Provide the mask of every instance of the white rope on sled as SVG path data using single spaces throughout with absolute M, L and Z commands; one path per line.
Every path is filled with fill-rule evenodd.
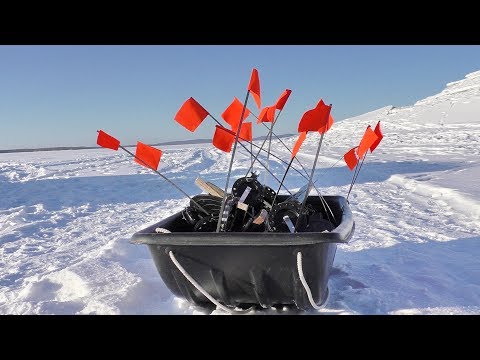
M 314 302 L 312 294 L 304 276 L 302 264 L 302 256 L 301 252 L 297 252 L 297 266 L 298 274 L 300 278 L 302 284 L 307 294 L 309 301 L 311 305 L 314 309 L 319 310 L 323 308 L 327 302 L 327 299 L 322 306 L 319 306 Z
M 249 312 L 252 308 L 245 310 L 238 310 L 229 308 L 225 306 L 220 303 L 204 290 L 186 271 L 177 260 L 174 255 L 172 251 L 169 251 L 169 255 L 172 261 L 178 269 L 193 286 L 199 291 L 209 300 L 219 308 L 231 314 L 236 314 L 245 313 Z

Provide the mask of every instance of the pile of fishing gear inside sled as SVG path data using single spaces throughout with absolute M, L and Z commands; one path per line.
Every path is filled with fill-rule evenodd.
M 320 208 L 310 204 L 303 206 L 299 198 L 305 194 L 305 189 L 285 199 L 285 195 L 278 197 L 276 192 L 271 188 L 260 183 L 257 175 L 253 172 L 251 176 L 238 178 L 234 183 L 230 193 L 226 196 L 225 205 L 221 215 L 222 219 L 220 230 L 224 232 L 320 232 L 333 230 L 336 226 L 335 216 L 323 198 L 319 196 Z M 215 232 L 218 225 L 224 191 L 214 184 L 197 178 L 195 183 L 207 193 L 191 197 L 190 205 L 181 212 L 184 227 L 177 223 L 176 230 L 199 232 Z

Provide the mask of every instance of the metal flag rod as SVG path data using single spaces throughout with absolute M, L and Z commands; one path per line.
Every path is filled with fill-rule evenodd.
M 320 199 L 325 210 L 326 211 L 325 207 L 329 209 L 328 210 L 332 216 L 335 222 L 336 220 L 330 207 L 326 201 L 321 193 L 315 185 L 316 181 L 318 181 L 318 177 L 312 185 L 313 187 L 316 191 Z M 279 142 L 292 154 L 294 153 L 288 148 L 288 147 L 279 137 L 274 134 Z M 304 172 L 308 175 L 307 169 L 306 169 L 297 157 L 293 158 L 295 159 Z M 337 164 L 340 159 L 334 164 L 335 165 Z M 295 170 L 301 174 L 301 173 L 294 168 L 293 169 Z M 306 179 L 309 179 L 305 176 L 302 176 Z M 328 217 L 328 212 L 327 215 Z
M 254 158 L 252 163 L 245 176 L 248 176 L 248 173 L 252 170 L 254 165 L 258 158 L 260 153 L 262 150 L 267 152 L 267 167 L 268 165 L 268 160 L 270 153 L 270 145 L 268 149 L 269 150 L 264 150 L 263 147 L 268 139 L 273 134 L 278 138 L 273 132 L 273 127 L 278 119 L 282 111 L 280 111 L 277 115 L 272 124 L 270 128 L 263 122 L 261 122 L 263 126 L 267 128 L 269 131 L 258 151 L 256 156 Z M 257 120 L 259 120 L 257 116 L 255 114 L 251 113 Z M 275 156 L 278 160 L 279 158 Z M 274 156 L 273 153 L 272 156 Z
M 346 198 L 348 202 L 348 200 L 349 196 L 354 184 L 356 181 L 360 171 L 363 165 L 363 164 L 368 152 L 366 152 L 361 162 L 359 167 L 358 168 L 358 172 L 356 168 L 354 174 L 352 178 L 352 182 L 351 184 Z M 358 166 L 358 163 L 357 164 Z
M 259 146 L 253 143 L 253 141 L 250 141 L 241 137 L 238 137 L 241 139 L 246 142 L 250 144 L 254 147 L 259 149 L 259 151 L 263 151 L 265 152 L 268 151 Z M 275 158 L 281 162 L 285 164 L 289 164 L 286 161 L 277 156 L 272 153 L 271 156 Z M 209 114 L 209 115 L 219 126 L 224 127 L 213 115 Z M 252 168 L 251 166 L 249 169 L 249 170 L 245 176 L 248 176 L 248 174 Z M 255 160 L 255 158 L 258 158 L 258 156 L 257 156 L 254 158 L 254 162 L 258 160 L 259 159 Z M 302 175 L 302 173 L 298 171 L 298 170 L 294 168 L 294 169 Z M 250 152 L 248 149 L 244 149 L 248 152 Z M 266 168 L 265 165 L 261 164 L 262 166 Z M 244 144 L 239 143 L 242 145 Z M 305 177 L 306 179 L 308 178 L 306 177 Z
M 315 185 L 317 179 L 312 185 L 316 191 L 319 197 L 326 212 L 328 217 L 327 208 L 331 215 L 334 221 L 336 221 L 335 217 L 330 207 L 319 190 Z M 287 173 L 290 168 L 292 164 L 293 159 L 295 159 L 306 175 L 303 174 L 299 171 L 293 167 L 291 167 L 306 179 L 308 179 L 308 174 L 307 170 L 300 161 L 297 157 L 294 157 L 290 162 L 287 168 L 282 181 L 281 185 L 282 185 Z M 283 146 L 292 154 L 294 154 L 285 143 L 272 131 L 272 133 Z M 270 152 L 270 148 L 267 154 L 267 157 Z M 336 165 L 340 159 L 334 164 Z M 263 122 L 261 123 L 266 126 Z M 263 142 L 265 143 L 266 138 Z M 276 202 L 274 201 L 272 205 Z M 247 172 L 247 175 L 250 170 Z M 273 129 L 273 123 L 272 126 Z M 263 148 L 263 143 L 262 146 Z M 257 156 L 258 158 L 258 153 Z
M 266 162 L 268 169 L 269 167 L 269 159 L 271 148 L 272 136 L 272 132 L 274 124 L 275 123 L 272 123 L 269 130 L 269 134 L 267 136 L 269 139 L 268 147 L 267 152 Z M 267 185 L 267 175 L 265 172 L 264 177 L 264 184 Z M 280 115 L 279 113 L 278 115 Z M 278 119 L 278 116 L 277 117 Z
M 184 195 L 190 199 L 199 209 L 207 215 L 211 214 L 208 212 L 199 204 L 177 185 L 172 181 L 162 174 L 157 170 L 153 168 L 148 164 L 140 158 L 138 157 L 123 146 L 119 145 L 120 149 L 121 148 L 136 159 L 141 162 L 148 168 L 155 172 L 156 173 L 182 193 Z
M 267 168 L 261 161 L 257 159 L 257 160 L 260 164 L 260 165 L 264 167 L 267 171 L 277 182 L 281 184 L 286 191 L 291 195 L 293 195 L 289 189 L 281 183 L 281 182 L 272 172 L 272 171 Z M 248 150 L 248 149 L 245 145 L 240 142 L 240 144 L 247 152 Z
M 269 143 L 268 145 L 266 162 L 268 167 L 269 167 L 269 159 L 271 148 L 272 136 L 273 132 L 273 128 L 277 121 L 283 109 L 282 110 L 281 109 L 272 123 L 269 129 L 269 133 L 267 135 L 268 140 L 269 138 Z M 265 174 L 264 177 L 264 184 L 267 185 L 267 174 Z M 268 126 L 262 122 L 263 125 L 268 128 Z
M 313 188 L 317 191 L 317 195 L 318 195 L 321 201 L 321 202 L 329 221 L 330 221 L 330 216 L 331 215 L 333 219 L 334 224 L 336 224 L 336 219 L 330 207 L 327 202 L 324 198 L 320 191 L 316 188 L 314 183 L 312 183 Z M 327 211 L 328 208 L 328 213 Z M 330 215 L 328 214 L 330 213 Z
M 253 167 L 259 156 L 261 151 L 267 151 L 263 149 L 263 147 L 267 139 L 267 137 L 266 136 L 262 144 L 259 148 L 257 153 L 254 157 L 252 162 L 249 168 L 246 173 L 245 177 L 248 176 L 248 175 L 253 168 Z M 252 142 L 253 144 L 253 141 Z
M 251 167 L 253 167 L 253 135 L 252 137 L 252 141 L 250 143 L 250 157 Z M 267 163 L 268 165 L 268 162 Z
M 272 125 L 270 129 L 268 127 L 264 122 L 261 122 L 263 126 L 270 130 L 269 131 L 269 135 L 266 137 L 253 161 L 252 165 L 245 175 L 246 177 L 253 167 L 253 165 L 257 159 L 266 141 L 269 136 L 274 135 L 279 142 L 292 154 L 292 152 L 289 148 L 273 131 L 273 127 L 277 120 L 280 115 L 281 111 L 280 111 Z M 321 193 L 313 182 L 313 186 L 319 196 L 320 199 L 324 208 L 327 207 L 335 222 L 336 221 L 332 211 L 330 207 L 326 201 Z M 303 175 L 300 171 L 293 167 L 292 168 L 306 179 L 308 179 L 308 172 L 306 168 L 302 164 L 299 159 L 295 157 L 296 161 L 305 173 Z M 270 149 L 270 142 L 269 147 L 267 153 L 267 166 L 268 164 L 268 156 L 271 154 Z M 292 165 L 291 161 L 287 168 L 286 173 Z M 252 113 L 253 116 L 258 119 L 256 115 Z M 273 153 L 272 156 L 277 158 Z
M 359 163 L 358 161 L 355 167 L 354 172 L 352 176 L 351 182 L 349 188 L 346 199 L 347 199 L 348 202 L 348 195 L 349 195 L 351 190 L 353 186 L 353 183 L 355 178 L 355 174 L 356 174 L 359 167 Z
M 272 208 L 275 204 L 275 202 L 278 195 L 288 172 L 292 164 L 295 157 L 292 157 L 291 161 L 290 161 L 280 183 L 280 184 L 279 188 L 275 194 L 274 198 L 272 202 Z
M 307 188 L 306 193 L 302 202 L 298 217 L 295 225 L 295 229 L 298 225 L 299 221 L 302 216 L 302 212 L 305 206 L 311 189 L 313 177 L 315 171 L 316 165 L 323 140 L 324 136 L 325 133 L 322 133 L 320 139 L 315 158 L 312 168 L 312 169 Z
M 222 203 L 217 224 L 216 232 L 218 233 L 220 230 L 222 222 L 222 216 L 220 216 L 224 211 L 227 194 L 229 183 L 232 168 L 240 131 L 243 122 L 243 118 L 248 100 L 250 92 L 248 89 L 247 92 L 244 103 L 242 111 L 236 133 L 234 147 L 232 153 L 226 182 L 223 196 Z
M 263 164 L 258 158 L 257 160 L 261 166 L 263 166 L 274 179 L 279 183 L 281 182 L 270 170 L 266 168 L 265 164 Z M 251 154 L 250 150 L 241 142 L 238 142 L 243 148 L 246 152 Z M 209 114 L 210 117 L 219 125 L 223 127 L 223 126 L 216 118 Z M 239 138 L 247 142 L 254 145 L 252 146 L 258 147 L 258 146 L 247 140 L 242 138 Z M 291 195 L 293 194 L 284 186 L 283 186 L 286 191 Z M 277 158 L 281 161 L 285 163 L 287 163 L 286 162 L 279 158 L 275 156 Z M 298 170 L 294 168 L 297 172 Z M 248 175 L 248 171 L 247 173 L 246 177 Z M 306 175 L 304 177 L 307 179 Z M 274 156 L 273 153 L 272 156 Z M 262 150 L 265 151 L 267 150 Z

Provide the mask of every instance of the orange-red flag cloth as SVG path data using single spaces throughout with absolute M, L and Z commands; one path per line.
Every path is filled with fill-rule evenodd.
M 191 98 L 187 99 L 178 111 L 174 118 L 177 122 L 188 130 L 194 132 L 197 128 L 209 114 L 207 110 L 202 107 L 194 98 L 190 97 Z
M 291 158 L 294 158 L 297 154 L 306 137 L 307 133 L 308 132 L 301 132 L 293 148 Z
M 118 149 L 120 145 L 120 141 L 101 130 L 99 130 L 98 133 L 97 140 L 97 144 L 102 147 L 107 148 L 114 150 L 118 150 Z
M 260 113 L 258 117 L 257 124 L 261 122 L 273 122 L 275 118 L 275 110 L 276 110 L 275 106 L 268 106 L 264 108 L 263 108 Z
M 325 133 L 330 129 L 334 122 L 334 120 L 331 114 L 330 113 L 327 123 L 323 126 L 321 126 L 318 131 L 320 134 Z
M 253 68 L 250 80 L 248 87 L 248 89 L 252 95 L 253 96 L 259 110 L 261 106 L 260 83 L 257 69 Z
M 251 142 L 253 138 L 252 129 L 252 122 L 244 122 L 243 124 L 242 122 L 241 129 L 239 135 L 239 141 L 249 141 Z M 236 134 L 236 129 L 234 130 L 235 134 Z
M 222 114 L 222 118 L 231 126 L 231 128 L 237 131 L 241 116 L 243 109 L 243 104 L 238 100 L 235 96 L 232 102 Z M 246 107 L 243 116 L 242 121 L 246 119 L 250 114 L 250 110 Z
M 212 144 L 218 149 L 228 153 L 230 152 L 233 144 L 235 140 L 235 133 L 221 126 L 217 125 L 216 124 L 216 129 L 212 140 Z
M 376 134 L 378 138 L 370 147 L 370 152 L 373 152 L 375 148 L 376 148 L 383 138 L 383 134 L 380 127 L 380 122 L 379 120 L 374 130 L 375 135 Z
M 277 101 L 275 105 L 275 108 L 279 110 L 283 110 L 283 108 L 289 97 L 292 91 L 290 89 L 286 89 L 280 96 Z
M 366 130 L 358 147 L 357 151 L 359 159 L 362 159 L 364 155 L 372 145 L 378 138 L 378 137 L 373 130 L 372 130 L 370 125 L 369 125 Z
M 331 105 L 326 106 L 322 99 L 321 99 L 315 108 L 305 112 L 300 121 L 298 127 L 298 132 L 313 131 L 317 131 L 321 128 L 325 126 L 328 122 L 331 109 Z
M 162 151 L 153 147 L 137 141 L 136 151 L 134 160 L 139 164 L 145 167 L 149 167 L 157 170 L 162 155 Z
M 268 122 L 267 117 L 267 112 L 269 107 L 266 107 L 261 110 L 257 120 L 257 124 L 261 123 L 262 122 Z
M 345 162 L 351 171 L 352 170 L 356 167 L 356 166 L 358 162 L 358 159 L 355 152 L 356 148 L 352 148 L 346 153 L 345 153 L 343 157 Z

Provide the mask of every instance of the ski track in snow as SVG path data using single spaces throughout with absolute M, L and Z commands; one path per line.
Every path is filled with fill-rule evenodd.
M 287 308 L 252 311 L 251 314 L 480 314 L 480 188 L 475 184 L 480 174 L 480 71 L 445 86 L 445 91 L 403 108 L 387 107 L 336 123 L 325 136 L 316 172 L 317 186 L 323 194 L 347 195 L 352 174 L 340 158 L 350 148 L 357 145 L 366 126 L 381 120 L 384 139 L 374 153 L 368 155 L 349 199 L 356 225 L 355 233 L 349 244 L 339 244 L 329 282 L 330 298 L 325 309 L 303 313 Z M 225 314 L 220 310 L 202 309 L 172 295 L 159 276 L 146 246 L 128 243 L 133 233 L 182 209 L 189 201 L 157 175 L 133 162 L 129 154 L 103 149 L 0 154 L 0 314 Z M 199 176 L 224 188 L 230 157 L 207 144 L 165 146 L 160 171 L 192 196 L 199 192 L 193 180 Z M 319 137 L 310 133 L 298 156 L 309 175 Z M 230 184 L 247 173 L 250 163 L 250 156 L 239 145 Z M 292 192 L 307 183 L 297 162 L 285 182 Z M 270 169 L 280 179 L 286 166 L 278 159 L 270 158 Z M 272 147 L 280 158 L 288 162 L 290 153 L 275 139 Z M 296 137 L 289 137 L 281 140 L 292 149 Z M 278 184 L 268 175 L 267 185 L 277 190 Z M 265 172 L 257 166 L 261 183 Z

